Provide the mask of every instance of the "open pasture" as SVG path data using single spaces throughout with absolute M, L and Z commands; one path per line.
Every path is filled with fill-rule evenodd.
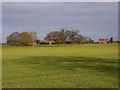
M 2 64 L 3 73 L 2 71 L 3 88 L 117 88 L 118 86 L 118 45 L 116 44 L 105 44 L 101 45 L 95 44 L 82 44 L 78 45 L 74 44 L 76 45 L 60 45 L 40 46 L 31 46 L 33 47 L 27 46 L 3 46 L 2 51 L 3 60 L 2 58 L 3 66 Z

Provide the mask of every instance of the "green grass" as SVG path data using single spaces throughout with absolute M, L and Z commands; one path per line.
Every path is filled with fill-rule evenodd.
M 27 47 L 3 46 L 3 88 L 117 88 L 118 86 L 118 48 L 117 44 L 107 44 L 103 45 L 93 44 L 85 44 L 83 45 L 73 45 L 45 46 Z

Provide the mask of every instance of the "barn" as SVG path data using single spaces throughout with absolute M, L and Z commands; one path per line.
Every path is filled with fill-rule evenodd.
M 107 43 L 106 40 L 107 39 L 101 38 L 99 40 L 99 44 L 106 44 Z

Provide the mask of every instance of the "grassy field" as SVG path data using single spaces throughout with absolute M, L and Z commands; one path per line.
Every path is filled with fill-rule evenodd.
M 118 70 L 117 72 L 118 66 L 118 48 L 117 44 L 108 44 L 104 45 L 92 44 L 85 44 L 83 45 L 69 45 L 49 46 L 43 46 L 27 47 L 3 46 L 3 74 L 3 88 L 54 88 L 114 88 L 118 87 Z

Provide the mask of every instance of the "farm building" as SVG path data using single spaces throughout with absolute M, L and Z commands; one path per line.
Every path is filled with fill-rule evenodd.
M 44 40 L 44 42 L 49 43 L 51 45 L 52 44 L 54 44 L 57 43 L 53 40 Z
M 107 39 L 101 38 L 99 40 L 99 44 L 106 44 L 107 43 L 106 40 Z

